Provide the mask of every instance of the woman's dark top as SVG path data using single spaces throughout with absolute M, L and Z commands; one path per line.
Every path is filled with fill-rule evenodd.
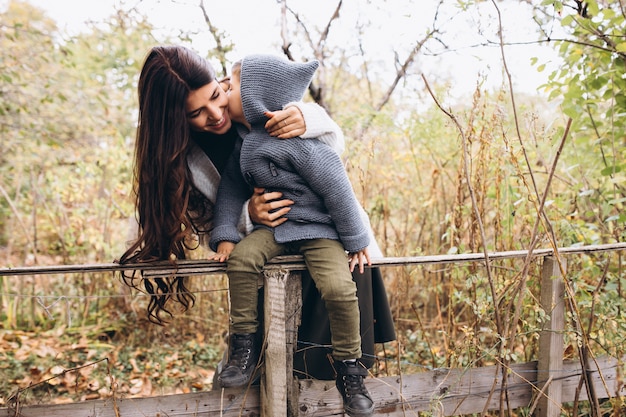
M 236 128 L 233 126 L 227 133 L 220 135 L 203 132 L 192 132 L 191 136 L 194 141 L 210 159 L 220 174 L 222 174 L 227 161 L 233 151 L 238 136 Z

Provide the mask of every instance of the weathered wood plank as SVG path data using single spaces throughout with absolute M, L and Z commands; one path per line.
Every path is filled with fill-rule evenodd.
M 285 308 L 287 316 L 286 319 L 286 354 L 287 394 L 287 417 L 293 417 L 298 416 L 299 384 L 297 377 L 293 374 L 293 364 L 294 354 L 297 348 L 298 330 L 301 321 L 302 303 L 302 284 L 300 272 L 292 271 L 286 286 L 286 293 Z
M 400 417 L 417 416 L 419 412 L 437 411 L 442 416 L 478 413 L 483 410 L 495 378 L 500 379 L 495 366 L 481 368 L 463 369 L 445 369 L 409 375 L 366 379 L 366 384 L 376 403 L 376 416 Z M 118 399 L 119 417 L 151 417 L 182 416 L 187 417 L 242 416 L 251 417 L 259 415 L 259 387 L 252 387 L 247 391 L 232 389 L 208 392 L 133 399 Z M 299 417 L 342 416 L 341 398 L 332 381 L 302 380 L 300 386 Z M 73 404 L 29 406 L 20 409 L 20 417 L 116 417 L 112 400 L 93 400 Z M 508 378 L 508 393 L 509 405 L 512 409 L 529 406 L 537 394 L 537 386 L 544 381 L 537 381 L 537 362 L 512 365 Z M 619 360 L 612 358 L 605 357 L 597 359 L 598 368 L 592 372 L 592 379 L 599 399 L 626 395 L 626 387 L 619 382 L 617 367 L 623 366 L 625 358 Z M 566 361 L 559 377 L 562 383 L 562 402 L 572 402 L 582 373 L 579 361 Z M 491 410 L 499 409 L 499 382 L 487 408 Z M 14 415 L 6 408 L 0 408 L 0 415 Z M 579 399 L 587 399 L 584 389 Z M 606 386 L 603 382 L 597 369 L 601 370 Z
M 167 417 L 183 416 L 206 417 L 234 417 L 241 416 L 256 417 L 260 415 L 259 402 L 259 386 L 246 390 L 232 388 L 215 391 L 142 398 L 95 400 L 75 403 L 54 405 L 42 405 L 23 407 L 19 409 L 19 414 L 15 414 L 14 410 L 0 407 L 0 415 L 4 416 L 35 417 Z
M 563 273 L 566 267 L 566 259 L 558 259 L 552 256 L 548 256 L 543 259 L 540 300 L 541 306 L 549 318 L 539 336 L 538 369 L 537 377 L 539 381 L 547 381 L 539 386 L 540 390 L 535 417 L 560 417 L 561 411 L 562 381 L 559 377 L 563 368 L 564 338 L 563 329 L 565 329 L 565 311 L 564 300 L 565 290 Z
M 441 370 L 397 377 L 371 378 L 366 379 L 366 384 L 376 404 L 375 416 L 417 416 L 419 412 L 433 412 L 434 415 L 449 416 L 482 412 L 489 397 L 488 410 L 498 410 L 501 377 L 495 367 Z M 300 402 L 300 417 L 316 417 L 341 415 L 342 409 L 341 398 L 332 381 L 316 381 L 308 380 L 301 383 Z M 537 362 L 513 365 L 508 376 L 508 403 L 511 409 L 529 406 L 533 401 L 537 392 Z M 620 387 L 617 378 L 618 361 L 611 358 L 602 358 L 597 360 L 610 392 L 605 389 L 598 372 L 593 372 L 593 381 L 601 398 L 626 394 L 626 387 Z M 558 379 L 562 381 L 562 402 L 572 401 L 581 375 L 580 362 L 570 361 L 565 364 L 562 372 Z M 495 377 L 497 381 L 494 394 L 489 396 Z M 580 399 L 586 399 L 586 394 L 582 393 Z
M 261 417 L 285 416 L 287 412 L 287 367 L 286 344 L 286 318 L 285 314 L 286 284 L 289 278 L 289 272 L 284 270 L 271 270 L 264 272 L 265 279 L 264 290 L 265 297 L 264 308 L 264 313 L 266 344 L 264 355 L 265 361 L 265 369 L 264 376 L 261 382 Z M 292 374 L 291 366 L 288 374 Z

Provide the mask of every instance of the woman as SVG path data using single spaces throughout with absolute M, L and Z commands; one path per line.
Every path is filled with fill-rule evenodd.
M 210 64 L 190 49 L 178 46 L 156 46 L 147 55 L 139 78 L 139 119 L 135 148 L 134 187 L 139 228 L 138 237 L 120 259 L 120 263 L 135 263 L 185 259 L 185 252 L 198 246 L 196 236 L 204 236 L 210 228 L 214 203 L 221 172 L 238 139 L 228 112 L 226 94 L 221 87 Z M 267 128 L 271 135 L 286 139 L 297 136 L 318 138 L 337 149 L 343 147 L 343 134 L 322 108 L 314 104 L 290 103 L 284 111 L 268 114 Z M 160 324 L 164 322 L 163 316 L 171 315 L 168 304 L 177 301 L 185 310 L 193 304 L 194 298 L 187 288 L 183 277 L 142 280 L 145 290 L 151 295 L 148 310 L 150 320 Z M 250 232 L 252 221 L 273 227 L 285 221 L 283 216 L 295 202 L 281 199 L 280 193 L 265 193 L 261 190 L 255 190 L 240 226 L 242 234 Z M 313 286 L 304 279 L 303 284 L 304 304 L 300 334 L 307 343 L 329 345 L 330 338 L 325 339 L 323 319 L 307 320 L 309 310 L 318 314 L 320 307 L 313 304 L 323 304 L 317 295 L 306 291 Z M 364 324 L 364 317 L 376 313 L 372 299 L 364 307 L 361 298 L 369 290 L 360 288 L 357 280 L 362 316 L 361 329 L 373 336 L 373 319 L 384 320 L 385 337 L 375 342 L 393 340 L 395 336 L 384 289 L 377 294 L 372 292 L 372 284 L 365 282 L 383 312 L 385 316 L 371 317 Z M 313 377 L 321 377 L 308 369 L 322 369 L 333 379 L 331 366 L 312 365 L 313 349 L 308 349 L 302 356 L 304 366 L 297 368 Z M 137 276 L 123 276 L 126 284 L 138 288 Z M 363 352 L 373 353 L 374 337 L 370 347 L 364 346 Z

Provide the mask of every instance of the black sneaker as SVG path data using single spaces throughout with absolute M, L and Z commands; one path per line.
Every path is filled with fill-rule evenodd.
M 364 383 L 364 378 L 368 373 L 367 369 L 359 361 L 349 362 L 338 361 L 334 360 L 334 366 L 337 373 L 336 381 L 336 385 L 343 399 L 344 409 L 345 413 L 352 417 L 363 417 L 373 415 L 374 409 L 374 403 L 370 396 Z
M 220 385 L 225 388 L 232 387 L 239 387 L 247 385 L 254 375 L 254 382 L 260 375 L 256 371 L 260 351 L 255 334 L 234 334 L 230 336 L 229 356 L 228 360 L 218 378 Z

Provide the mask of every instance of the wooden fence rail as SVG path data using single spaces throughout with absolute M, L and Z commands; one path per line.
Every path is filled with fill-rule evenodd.
M 626 396 L 626 389 L 621 378 L 624 358 L 594 358 L 584 370 L 580 362 L 563 362 L 563 337 L 564 321 L 563 288 L 564 255 L 626 250 L 626 243 L 564 248 L 535 250 L 529 255 L 543 258 L 541 303 L 550 318 L 540 337 L 539 361 L 510 366 L 506 389 L 507 401 L 504 405 L 499 400 L 500 367 L 464 369 L 442 369 L 410 375 L 367 379 L 366 383 L 376 403 L 376 416 L 405 416 L 427 411 L 442 416 L 476 413 L 501 407 L 512 409 L 527 406 L 535 408 L 537 417 L 559 417 L 562 403 L 573 400 L 581 377 L 585 376 L 597 398 Z M 0 415 L 44 417 L 73 416 L 77 417 L 106 416 L 124 417 L 139 416 L 250 416 L 277 417 L 334 416 L 342 414 L 341 399 L 332 382 L 304 380 L 299 382 L 292 374 L 292 357 L 295 346 L 301 299 L 299 273 L 305 266 L 300 256 L 278 257 L 267 265 L 265 272 L 265 331 L 267 339 L 265 354 L 265 369 L 260 388 L 238 389 L 135 399 L 115 398 L 60 405 L 32 406 L 20 408 L 18 403 L 0 409 Z M 0 276 L 102 272 L 141 269 L 148 275 L 204 275 L 224 272 L 224 265 L 213 261 L 182 261 L 175 267 L 168 262 L 145 265 L 127 265 L 109 264 L 0 268 Z M 510 251 L 485 254 L 444 255 L 377 259 L 373 265 L 382 267 L 473 262 L 483 262 L 487 255 L 491 260 L 529 257 L 528 251 Z M 587 399 L 586 392 L 576 398 Z

